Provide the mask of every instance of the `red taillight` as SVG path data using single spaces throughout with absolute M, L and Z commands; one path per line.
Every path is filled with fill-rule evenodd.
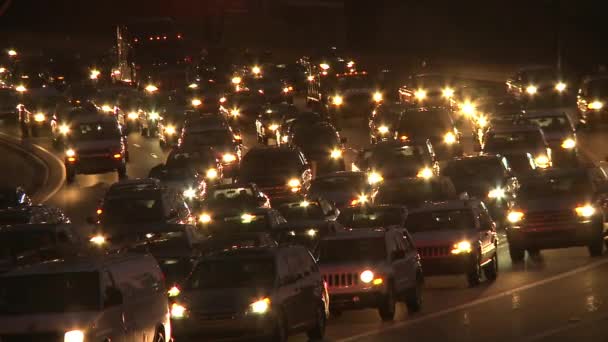
M 116 159 L 120 159 L 122 158 L 122 154 L 118 153 L 117 153 L 113 155 L 113 158 Z

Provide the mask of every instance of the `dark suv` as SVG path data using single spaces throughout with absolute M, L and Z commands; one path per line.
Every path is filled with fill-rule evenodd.
M 262 337 L 266 340 L 286 341 L 289 334 L 305 331 L 311 340 L 323 339 L 329 306 L 327 292 L 315 261 L 305 247 L 292 246 L 284 247 L 240 248 L 202 258 L 187 280 L 171 307 L 172 326 L 176 336 L 195 339 L 234 338 Z

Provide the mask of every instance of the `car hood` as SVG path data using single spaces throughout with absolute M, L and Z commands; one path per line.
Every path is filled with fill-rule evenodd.
M 576 196 L 571 194 L 567 196 L 554 196 L 546 198 L 528 199 L 519 197 L 516 203 L 516 207 L 526 211 L 536 211 L 573 209 L 577 206 L 588 203 L 591 203 L 591 196 L 581 196 L 583 195 Z
M 225 288 L 223 289 L 214 289 L 190 291 L 184 291 L 176 300 L 179 304 L 184 305 L 189 311 L 199 313 L 197 314 L 228 312 L 245 312 L 250 304 L 268 295 L 268 291 L 263 289 L 251 288 Z
M 9 314 L 5 316 L 0 316 L 0 334 L 46 333 L 55 331 L 62 336 L 64 332 L 77 329 L 84 330 L 93 326 L 97 325 L 97 321 L 102 318 L 101 312 L 74 312 L 72 313 L 60 313 L 20 315 L 16 314 Z M 63 335 L 60 339 L 63 340 Z
M 471 241 L 473 239 L 477 239 L 474 232 L 462 230 L 447 230 L 443 231 L 439 230 L 431 231 L 411 233 L 413 239 L 416 246 L 419 247 L 439 245 L 449 245 L 465 240 Z

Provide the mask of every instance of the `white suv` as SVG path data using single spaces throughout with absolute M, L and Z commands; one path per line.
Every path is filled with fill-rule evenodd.
M 344 310 L 353 310 L 369 308 L 377 308 L 383 321 L 390 321 L 394 319 L 396 302 L 401 300 L 405 302 L 410 313 L 419 311 L 422 303 L 422 293 L 423 275 L 419 256 L 407 231 L 390 229 L 364 229 L 346 232 L 339 232 L 321 241 L 319 251 L 319 266 L 330 295 L 330 310 L 334 315 L 338 315 Z

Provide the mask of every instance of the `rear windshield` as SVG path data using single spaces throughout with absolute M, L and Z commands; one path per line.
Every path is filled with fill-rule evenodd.
M 182 142 L 184 145 L 215 146 L 219 146 L 228 145 L 232 143 L 232 138 L 228 131 L 220 130 L 210 130 L 202 132 L 195 132 L 189 133 L 187 130 Z
M 281 205 L 278 209 L 282 215 L 287 221 L 304 220 L 322 220 L 326 217 L 322 209 L 318 203 L 308 202 L 303 202 L 307 205 L 299 204 L 301 203 Z
M 566 131 L 571 129 L 568 121 L 566 117 L 552 116 L 548 116 L 546 117 L 539 117 L 529 118 L 528 120 L 535 124 L 545 131 Z
M 544 145 L 541 133 L 534 131 L 528 132 L 519 132 L 497 133 L 489 135 L 485 148 L 489 151 L 499 151 L 503 149 L 514 149 L 537 148 Z
M 463 230 L 475 228 L 472 212 L 469 210 L 446 210 L 444 211 L 410 213 L 407 218 L 406 223 L 406 227 L 410 233 L 444 230 Z
M 98 140 L 113 139 L 120 138 L 120 132 L 116 123 L 110 122 L 98 122 L 96 123 L 82 123 L 76 124 L 71 133 L 70 137 L 77 141 L 91 141 Z
M 76 272 L 72 273 L 44 274 L 0 278 L 0 315 L 8 315 L 58 313 L 73 312 L 96 311 L 100 309 L 101 301 L 99 283 L 99 274 L 95 272 Z
M 401 225 L 403 218 L 403 210 L 396 208 L 371 208 L 367 209 L 363 207 L 361 208 L 346 208 L 341 211 L 338 220 L 343 226 L 350 228 L 364 228 L 385 227 L 393 225 Z
M 109 199 L 104 202 L 104 207 L 103 222 L 107 224 L 141 223 L 157 222 L 162 220 L 164 210 L 160 198 L 144 198 L 140 199 L 132 198 L 117 198 L 113 199 Z
M 421 112 L 419 113 L 407 113 L 402 116 L 398 128 L 400 133 L 409 133 L 413 135 L 420 135 L 425 134 L 434 135 L 446 133 L 450 128 L 450 123 L 449 118 L 446 117 L 445 114 L 433 112 Z
M 198 264 L 188 281 L 187 286 L 192 289 L 215 289 L 238 288 L 269 288 L 273 286 L 275 278 L 275 266 L 274 259 L 270 258 L 229 258 L 221 260 L 207 260 Z
M 344 177 L 336 176 L 336 177 L 316 179 L 312 182 L 310 190 L 312 192 L 322 192 L 320 191 L 329 192 L 360 192 L 364 190 L 367 186 L 365 177 L 362 175 L 355 177 Z
M 337 263 L 360 262 L 376 262 L 386 260 L 386 249 L 384 236 L 380 237 L 357 239 L 329 240 L 325 240 L 321 241 L 319 259 L 320 263 Z

